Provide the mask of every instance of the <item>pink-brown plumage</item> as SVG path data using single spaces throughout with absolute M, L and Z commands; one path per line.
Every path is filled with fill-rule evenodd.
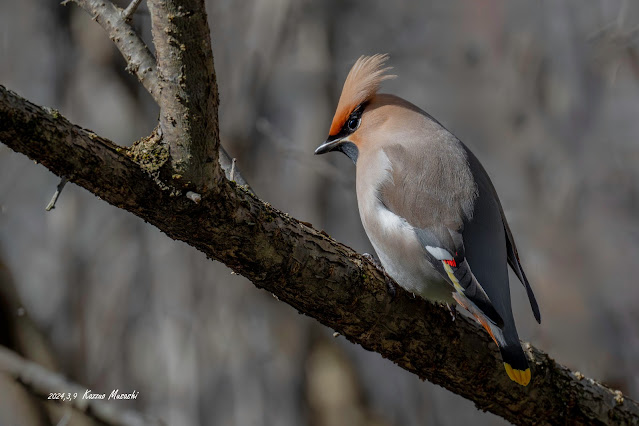
M 388 58 L 388 54 L 376 54 L 372 56 L 361 56 L 352 67 L 345 81 L 335 114 L 330 129 L 329 135 L 337 135 L 351 113 L 357 106 L 373 97 L 378 91 L 382 81 L 397 77 L 394 75 L 389 75 L 385 73 L 393 67 L 384 67 L 384 64 Z

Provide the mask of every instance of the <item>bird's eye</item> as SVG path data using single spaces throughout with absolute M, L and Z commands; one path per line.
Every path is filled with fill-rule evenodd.
M 350 131 L 355 131 L 358 127 L 360 123 L 360 119 L 355 117 L 351 118 L 350 118 L 347 123 L 347 126 Z

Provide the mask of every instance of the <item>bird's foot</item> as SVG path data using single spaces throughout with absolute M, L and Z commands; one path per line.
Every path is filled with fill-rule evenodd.
M 392 280 L 385 270 L 385 269 L 379 260 L 378 260 L 372 255 L 368 253 L 364 253 L 363 256 L 373 264 L 377 268 L 383 273 L 388 293 L 391 297 L 391 299 L 394 299 L 396 295 L 396 289 L 394 284 Z
M 452 319 L 452 321 L 455 321 L 457 316 L 457 312 L 456 307 L 455 305 L 452 306 L 448 303 L 446 303 L 446 305 L 451 315 Z
M 394 284 L 386 272 L 384 271 L 385 282 L 387 287 L 387 290 L 392 299 L 394 299 L 396 295 L 396 288 Z

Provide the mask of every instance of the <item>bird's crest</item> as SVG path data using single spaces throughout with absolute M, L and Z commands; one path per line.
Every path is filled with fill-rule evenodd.
M 382 81 L 397 77 L 393 75 L 384 74 L 392 67 L 383 67 L 389 57 L 388 54 L 376 54 L 372 56 L 361 56 L 352 67 L 345 81 L 335 114 L 330 129 L 329 135 L 333 136 L 338 134 L 354 109 L 364 102 L 371 99 L 377 92 Z

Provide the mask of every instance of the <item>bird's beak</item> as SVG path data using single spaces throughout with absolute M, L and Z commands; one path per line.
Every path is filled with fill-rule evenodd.
M 333 137 L 329 137 L 329 139 L 317 148 L 314 153 L 316 155 L 320 155 L 337 149 L 342 141 L 342 137 L 337 139 Z

